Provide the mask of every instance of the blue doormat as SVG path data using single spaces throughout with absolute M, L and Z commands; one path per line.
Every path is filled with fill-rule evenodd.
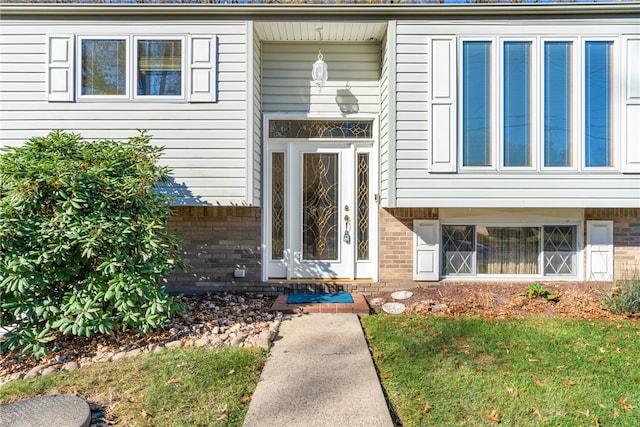
M 287 297 L 287 304 L 297 304 L 320 303 L 354 303 L 353 298 L 349 292 L 339 292 L 335 293 L 307 293 L 289 294 Z

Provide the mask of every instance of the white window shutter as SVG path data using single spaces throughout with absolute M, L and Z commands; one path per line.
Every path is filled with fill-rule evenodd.
M 47 79 L 47 90 L 48 100 L 52 102 L 72 102 L 74 99 L 74 35 L 49 35 L 47 47 L 47 62 L 48 66 Z
M 440 276 L 439 271 L 439 221 L 435 220 L 414 220 L 413 224 L 414 240 L 414 271 L 413 276 L 414 280 L 435 281 L 439 280 Z
M 209 35 L 189 35 L 189 102 L 216 102 L 216 85 L 217 37 Z
M 430 172 L 436 173 L 441 172 L 457 172 L 457 131 L 456 90 L 457 86 L 456 53 L 456 37 L 433 37 L 430 42 L 431 54 L 431 74 L 432 78 L 431 97 L 431 126 L 430 130 L 431 152 L 431 163 Z
M 640 38 L 637 37 L 633 38 L 629 37 L 624 39 L 623 46 L 624 51 L 623 60 L 627 62 L 624 65 L 624 74 L 623 113 L 623 147 L 622 151 L 623 163 L 622 171 L 629 173 L 640 173 L 640 125 L 640 93 Z
M 613 247 L 613 221 L 607 221 L 587 221 L 587 280 L 592 281 L 612 281 L 614 276 L 613 271 L 613 262 L 614 258 Z

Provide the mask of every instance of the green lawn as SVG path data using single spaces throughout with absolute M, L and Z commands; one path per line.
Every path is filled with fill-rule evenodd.
M 557 319 L 508 319 L 417 317 L 373 315 L 362 320 L 384 388 L 394 410 L 404 426 L 484 426 L 497 424 L 510 426 L 640 426 L 640 321 L 597 321 Z
M 166 350 L 160 353 L 146 354 L 117 362 L 97 364 L 72 372 L 15 381 L 0 387 L 0 405 L 23 398 L 45 394 L 64 393 L 76 394 L 89 401 L 109 407 L 118 418 L 119 425 L 134 426 L 241 426 L 252 394 L 258 382 L 261 370 L 266 360 L 266 352 L 232 347 L 216 351 L 205 349 L 192 349 Z
M 362 319 L 384 387 L 394 410 L 405 426 L 482 426 L 495 425 L 498 419 L 503 426 L 640 426 L 640 321 L 597 321 L 554 319 L 492 319 L 461 317 L 439 318 L 373 315 Z M 267 356 L 266 352 L 235 348 L 226 348 L 219 351 L 200 349 L 168 350 L 111 363 L 97 364 L 77 371 L 13 382 L 0 387 L 0 405 L 30 396 L 55 393 L 77 394 L 89 401 L 108 406 L 118 418 L 119 425 L 189 426 L 208 425 L 241 426 Z

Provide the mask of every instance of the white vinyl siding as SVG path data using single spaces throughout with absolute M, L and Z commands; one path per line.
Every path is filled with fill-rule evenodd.
M 301 112 L 313 114 L 338 114 L 347 116 L 351 114 L 378 114 L 380 107 L 379 85 L 380 73 L 380 46 L 376 43 L 342 43 L 338 44 L 326 43 L 266 43 L 262 44 L 262 64 L 263 82 L 262 92 L 264 113 Z M 311 80 L 311 68 L 317 57 L 319 47 L 328 66 L 329 80 L 320 91 Z
M 398 21 L 396 32 L 396 62 L 395 66 L 396 94 L 396 104 L 395 156 L 396 166 L 395 171 L 396 185 L 395 191 L 396 204 L 399 208 L 401 187 L 400 174 L 405 172 L 418 174 L 427 172 L 430 168 L 430 150 L 429 131 L 431 111 L 430 100 L 430 84 L 429 27 L 421 23 L 409 23 Z M 425 188 L 430 187 L 425 181 Z
M 263 145 L 262 138 L 262 117 L 261 104 L 262 56 L 262 44 L 255 33 L 253 36 L 253 82 L 251 103 L 253 122 L 253 132 L 249 142 L 253 146 L 247 149 L 253 151 L 253 158 L 252 165 L 248 166 L 253 168 L 253 178 L 252 182 L 253 188 L 253 204 L 257 206 L 261 206 L 261 175 L 263 162 L 262 161 L 262 149 Z
M 86 139 L 126 138 L 137 135 L 137 129 L 146 129 L 152 137 L 152 143 L 166 147 L 161 163 L 172 168 L 171 193 L 177 197 L 175 203 L 179 205 L 251 205 L 255 202 L 253 195 L 256 184 L 247 182 L 249 174 L 247 162 L 251 157 L 246 148 L 253 145 L 248 138 L 252 131 L 247 131 L 248 104 L 247 76 L 252 72 L 247 63 L 247 47 L 253 38 L 247 36 L 247 22 L 175 22 L 170 25 L 148 19 L 144 21 L 111 21 L 102 19 L 71 24 L 65 21 L 23 22 L 15 20 L 3 22 L 3 33 L 0 43 L 0 94 L 2 145 L 17 146 L 33 136 L 44 136 L 54 128 L 81 134 Z M 49 102 L 48 80 L 49 58 L 47 51 L 49 34 L 63 34 L 70 31 L 77 35 L 107 36 L 120 35 L 183 37 L 188 34 L 215 34 L 217 38 L 217 102 L 203 102 L 138 100 L 74 102 Z
M 637 37 L 622 37 L 624 33 L 631 34 L 638 22 L 631 19 L 611 19 L 598 17 L 579 21 L 564 19 L 554 20 L 553 26 L 533 19 L 466 21 L 452 21 L 446 24 L 436 21 L 405 20 L 397 23 L 396 65 L 397 125 L 395 148 L 395 199 L 388 204 L 397 207 L 582 207 L 637 207 L 640 182 L 635 175 L 622 173 L 634 171 L 640 159 L 635 142 L 638 138 L 636 127 L 628 125 L 640 111 L 637 67 L 630 63 L 624 70 L 621 57 L 637 58 Z M 460 75 L 460 43 L 465 40 L 493 40 L 497 49 L 502 47 L 496 40 L 530 40 L 535 46 L 536 68 L 533 78 L 539 79 L 540 48 L 545 40 L 574 40 L 574 53 L 582 58 L 586 40 L 613 40 L 614 111 L 627 110 L 627 125 L 618 119 L 613 121 L 613 148 L 615 168 L 584 168 L 582 154 L 573 167 L 555 168 L 541 166 L 544 153 L 538 137 L 532 151 L 536 170 L 497 168 L 498 158 L 495 150 L 494 167 L 483 170 L 464 168 L 456 173 L 439 174 L 432 166 L 438 163 L 439 157 L 432 149 L 435 143 L 432 136 L 444 125 L 435 122 L 446 115 L 435 113 L 438 106 L 433 88 L 438 76 L 432 47 L 428 52 L 429 41 L 455 36 L 458 48 L 457 74 Z M 531 93 L 533 114 L 541 116 L 540 86 L 536 83 L 535 91 Z M 575 127 L 583 134 L 583 105 L 574 105 Z M 532 121 L 534 137 L 542 132 L 541 120 Z M 574 75 L 576 87 L 581 88 L 585 81 L 581 71 Z M 618 88 L 628 87 L 625 105 L 618 93 Z M 584 138 L 581 134 L 574 141 L 583 150 Z M 460 133 L 457 137 L 457 161 L 460 162 Z M 458 80 L 458 112 L 462 94 Z M 499 116 L 500 110 L 494 105 L 491 113 Z M 455 114 L 453 119 L 459 127 L 460 116 Z M 620 152 L 626 153 L 625 164 L 621 158 Z M 620 83 L 624 75 L 628 84 Z M 626 52 L 620 47 L 627 42 Z M 574 92 L 572 102 L 579 97 Z M 494 150 L 501 149 L 495 142 Z
M 391 107 L 395 98 L 395 94 L 391 89 L 393 86 L 392 80 L 393 75 L 389 72 L 393 62 L 391 53 L 394 49 L 395 45 L 391 44 L 395 42 L 395 22 L 389 23 L 387 37 L 382 41 L 381 50 L 381 58 L 380 95 L 380 152 L 380 202 L 382 206 L 387 206 L 390 199 L 389 194 L 389 189 L 392 182 L 390 172 L 390 150 L 391 145 L 390 136 L 395 128 L 395 112 Z

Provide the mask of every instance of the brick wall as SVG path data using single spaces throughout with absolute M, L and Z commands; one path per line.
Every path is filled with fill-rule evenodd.
M 189 294 L 210 291 L 240 290 L 244 291 L 249 289 L 258 290 L 255 283 L 260 281 L 261 255 L 261 213 L 259 208 L 249 207 L 176 207 L 168 225 L 169 229 L 177 229 L 183 241 L 183 252 L 188 264 L 187 271 L 174 271 L 167 279 L 168 292 Z M 244 268 L 247 276 L 240 279 L 232 277 L 235 268 Z
M 379 210 L 379 282 L 356 281 L 288 282 L 273 280 L 266 282 L 260 282 L 261 264 L 261 212 L 259 208 L 249 207 L 176 207 L 174 216 L 169 223 L 169 228 L 178 230 L 183 240 L 184 255 L 189 264 L 187 271 L 174 271 L 167 279 L 168 290 L 173 293 L 191 294 L 212 291 L 231 291 L 276 294 L 287 292 L 318 290 L 332 291 L 343 290 L 366 294 L 387 290 L 408 289 L 418 284 L 413 281 L 413 219 L 438 219 L 438 210 L 434 208 L 392 208 Z M 614 220 L 614 267 L 616 280 L 640 277 L 640 209 L 585 209 L 585 220 Z M 232 276 L 235 268 L 244 268 L 247 276 L 239 279 Z
M 613 220 L 614 256 L 614 280 L 635 279 L 640 278 L 640 209 L 585 209 L 585 220 Z

